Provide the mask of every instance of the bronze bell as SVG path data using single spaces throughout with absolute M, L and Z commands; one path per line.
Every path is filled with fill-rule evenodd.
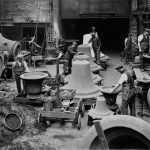
M 102 96 L 101 96 L 97 98 L 96 103 L 96 107 L 95 108 L 91 108 L 88 113 L 88 115 L 89 115 L 94 119 L 102 119 L 104 117 L 111 115 L 113 115 L 113 112 L 109 110 L 106 104 L 105 98 Z
M 78 98 L 91 98 L 100 96 L 102 93 L 100 91 L 99 86 L 95 85 L 92 79 L 92 77 L 90 67 L 90 63 L 88 61 L 84 60 L 83 61 L 75 60 L 77 61 L 73 61 L 72 67 L 72 71 L 70 79 L 68 84 L 61 88 L 64 89 L 72 89 L 76 90 L 76 94 L 75 97 Z
M 92 72 L 94 72 L 98 70 L 102 70 L 102 67 L 99 65 L 98 65 L 95 63 L 94 62 L 91 55 L 91 47 L 90 46 L 86 44 L 81 44 L 83 45 L 79 45 L 77 48 L 78 51 L 83 53 L 89 56 L 90 65 Z

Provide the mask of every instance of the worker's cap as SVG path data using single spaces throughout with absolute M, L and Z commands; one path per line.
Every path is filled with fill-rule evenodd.
M 19 58 L 23 58 L 23 55 L 22 54 L 18 54 L 17 56 L 18 60 Z
M 73 42 L 72 45 L 77 45 L 77 42 Z
M 150 29 L 147 28 L 143 31 L 149 32 L 150 34 Z
M 92 27 L 92 29 L 97 29 L 94 27 Z
M 113 68 L 116 69 L 123 69 L 124 68 L 123 65 L 119 64 L 120 65 L 117 65 Z
M 132 36 L 132 33 L 129 33 L 128 36 Z

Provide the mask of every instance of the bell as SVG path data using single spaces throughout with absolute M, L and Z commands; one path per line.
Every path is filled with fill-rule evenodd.
M 90 61 L 89 56 L 84 54 L 82 55 L 76 55 L 74 58 L 74 60 L 81 60 L 79 61 L 85 60 Z M 99 84 L 101 82 L 102 78 L 98 75 L 94 74 L 91 72 L 92 77 L 93 81 L 95 84 Z M 91 64 L 90 67 L 91 69 Z
M 113 115 L 113 112 L 109 110 L 106 104 L 105 98 L 101 96 L 97 98 L 96 103 L 96 107 L 94 109 L 92 108 L 89 110 L 88 115 L 89 115 L 94 119 L 102 119 L 104 117 L 111 115 Z
M 83 45 L 79 45 L 77 48 L 78 51 L 85 54 L 89 56 L 90 65 L 92 72 L 95 72 L 103 69 L 99 64 L 98 66 L 95 62 L 94 64 L 91 54 L 91 50 L 90 46 L 86 44 L 81 44 Z
M 72 66 L 72 71 L 69 83 L 61 88 L 64 89 L 71 89 L 76 90 L 76 94 L 75 97 L 78 98 L 90 98 L 97 97 L 102 94 L 101 93 L 99 87 L 100 86 L 95 85 L 92 79 L 90 68 L 90 63 L 88 61 L 84 60 L 83 61 L 75 60 L 77 61 L 73 61 Z

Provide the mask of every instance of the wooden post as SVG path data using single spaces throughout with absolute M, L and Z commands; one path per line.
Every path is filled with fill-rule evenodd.
M 102 128 L 99 120 L 94 120 L 96 121 L 93 121 L 97 134 L 100 142 L 101 148 L 101 149 L 108 150 L 109 148 L 107 141 Z
M 59 95 L 60 91 L 59 87 L 60 85 L 60 80 L 59 67 L 59 63 L 60 59 L 56 59 L 56 77 L 57 91 L 57 102 L 56 103 L 58 108 L 60 105 L 60 99 Z

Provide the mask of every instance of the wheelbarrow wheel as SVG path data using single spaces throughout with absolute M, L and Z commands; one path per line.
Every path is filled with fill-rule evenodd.
M 72 123 L 72 126 L 75 127 L 76 125 L 77 123 L 78 125 L 78 112 L 76 112 L 75 115 L 75 117 Z
M 81 128 L 81 114 L 79 114 L 78 118 L 78 122 L 77 127 L 79 131 Z
M 44 119 L 41 115 L 41 113 L 39 113 L 38 116 L 38 123 L 43 123 L 44 121 Z

